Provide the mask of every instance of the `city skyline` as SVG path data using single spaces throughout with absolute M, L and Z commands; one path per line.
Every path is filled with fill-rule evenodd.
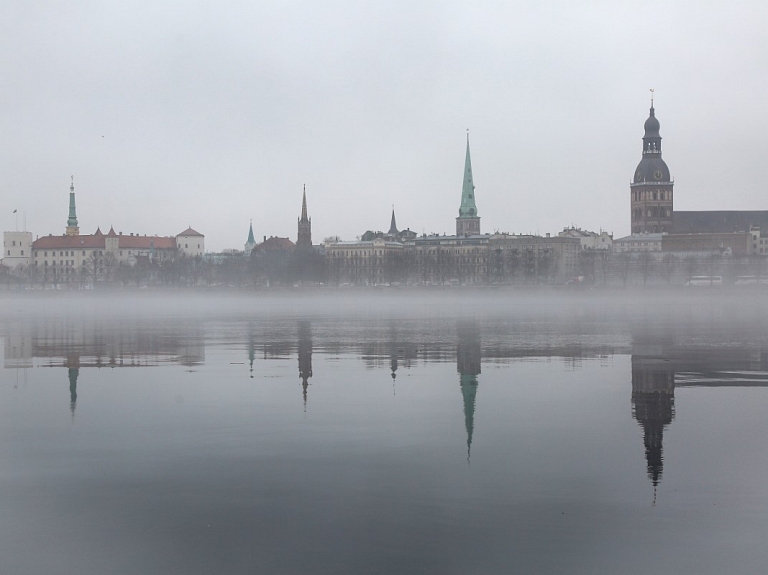
M 676 210 L 765 209 L 758 167 L 766 150 L 763 63 L 768 43 L 762 32 L 768 9 L 753 3 L 702 7 L 682 2 L 655 6 L 472 7 L 459 4 L 410 7 L 382 4 L 353 9 L 340 3 L 321 8 L 299 2 L 290 6 L 233 4 L 228 11 L 211 12 L 178 4 L 136 6 L 118 14 L 77 4 L 41 15 L 23 4 L 10 9 L 2 41 L 7 88 L 0 98 L 8 111 L 2 132 L 5 199 L 0 222 L 4 230 L 16 229 L 16 214 L 26 214 L 26 228 L 39 236 L 61 230 L 70 175 L 75 175 L 81 229 L 91 234 L 97 226 L 145 235 L 193 226 L 208 237 L 210 251 L 242 246 L 252 218 L 255 236 L 293 236 L 305 183 L 316 244 L 332 234 L 351 240 L 368 228 L 386 230 L 393 203 L 400 227 L 422 232 L 451 233 L 458 212 L 465 129 L 471 128 L 477 207 L 485 232 L 552 233 L 572 224 L 621 236 L 630 232 L 626 199 L 653 87 L 664 132 L 665 155 L 676 184 Z

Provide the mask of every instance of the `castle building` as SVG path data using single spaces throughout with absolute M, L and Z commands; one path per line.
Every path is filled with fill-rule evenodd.
M 672 231 L 673 213 L 673 180 L 668 167 L 662 157 L 660 123 L 656 117 L 652 98 L 649 118 L 645 121 L 644 128 L 642 158 L 636 169 L 630 188 L 631 194 L 631 234 L 650 233 L 667 233 Z
M 99 279 L 110 280 L 116 267 L 122 264 L 133 266 L 139 257 L 145 257 L 155 261 L 172 258 L 181 253 L 190 257 L 201 256 L 204 252 L 204 235 L 190 228 L 175 236 L 153 236 L 117 233 L 112 227 L 106 235 L 98 227 L 94 234 L 80 234 L 76 213 L 74 188 L 73 183 L 70 188 L 69 215 L 64 235 L 55 236 L 51 234 L 36 239 L 31 245 L 31 264 L 39 270 L 47 280 L 59 283 L 83 282 L 87 279 L 92 280 Z
M 473 181 L 470 154 L 469 137 L 467 134 L 467 142 L 461 203 L 459 210 L 459 215 L 456 219 L 456 236 L 463 236 L 480 235 L 480 218 L 477 214 L 477 209 L 475 201 L 475 187 Z
M 298 220 L 298 229 L 296 246 L 300 249 L 310 249 L 312 246 L 311 231 L 311 218 L 308 218 L 306 196 L 306 188 L 304 185 L 301 214 Z

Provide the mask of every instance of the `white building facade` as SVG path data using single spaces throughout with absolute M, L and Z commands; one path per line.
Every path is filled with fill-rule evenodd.
M 13 268 L 24 265 L 29 265 L 32 260 L 32 249 L 33 237 L 31 232 L 21 231 L 14 231 L 10 232 L 3 232 L 3 254 L 0 262 L 4 267 Z

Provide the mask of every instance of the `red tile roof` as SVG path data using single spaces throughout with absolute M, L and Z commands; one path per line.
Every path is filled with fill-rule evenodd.
M 157 249 L 176 249 L 176 239 L 171 237 L 151 236 L 139 236 L 137 235 L 131 236 L 119 235 L 119 249 L 148 249 L 152 248 Z
M 253 249 L 260 251 L 291 249 L 295 247 L 295 244 L 288 238 L 274 237 L 270 237 Z
M 39 238 L 32 243 L 32 249 L 66 249 L 105 248 L 105 236 L 100 233 L 98 235 L 56 236 L 46 236 Z
M 176 239 L 172 237 L 127 235 L 118 235 L 111 229 L 109 234 L 105 236 L 99 229 L 96 234 L 90 235 L 66 236 L 46 236 L 39 238 L 33 242 L 32 249 L 52 250 L 57 249 L 67 250 L 74 249 L 104 249 L 107 237 L 117 237 L 119 249 L 127 249 L 148 250 L 152 248 L 160 250 L 176 248 Z

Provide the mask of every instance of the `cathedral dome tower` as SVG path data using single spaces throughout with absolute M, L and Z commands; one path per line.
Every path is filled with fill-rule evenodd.
M 670 232 L 672 227 L 673 197 L 673 181 L 668 167 L 662 158 L 660 128 L 660 123 L 656 117 L 652 98 L 649 118 L 645 121 L 644 128 L 642 158 L 636 169 L 631 185 L 631 233 L 663 233 Z

